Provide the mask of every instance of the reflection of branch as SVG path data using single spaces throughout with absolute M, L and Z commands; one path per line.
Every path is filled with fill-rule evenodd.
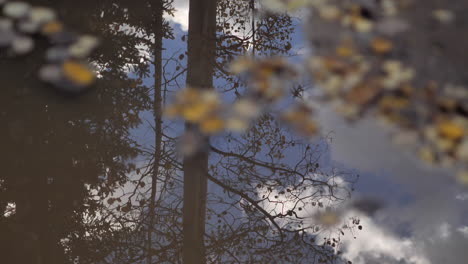
M 270 214 L 258 204 L 259 203 L 248 196 L 248 195 L 225 184 L 211 175 L 207 173 L 207 178 L 214 183 L 221 187 L 230 192 L 238 195 L 250 203 L 269 219 L 272 224 L 276 227 L 281 236 L 281 242 L 283 242 L 284 236 L 281 227 L 275 222 L 274 218 L 275 217 Z
M 211 150 L 216 153 L 222 155 L 226 157 L 227 156 L 234 157 L 246 162 L 250 163 L 254 165 L 262 167 L 267 168 L 274 171 L 281 171 L 287 173 L 292 173 L 301 176 L 301 178 L 306 179 L 306 176 L 302 173 L 296 170 L 286 169 L 287 168 L 273 166 L 271 162 L 269 165 L 269 163 L 258 161 L 252 158 L 249 158 L 240 154 L 235 153 L 231 152 L 226 152 L 219 149 L 213 146 L 210 146 Z M 318 180 L 316 179 L 307 179 L 315 184 L 316 184 L 328 186 L 329 185 L 327 182 Z
M 235 153 L 231 152 L 226 152 L 219 149 L 213 146 L 210 146 L 211 150 L 216 153 L 226 157 L 229 156 L 234 157 L 252 164 L 262 167 L 268 168 L 268 169 L 281 171 L 289 173 L 296 173 L 302 176 L 304 176 L 296 171 L 292 171 L 281 167 L 274 167 L 273 165 L 263 162 L 261 162 L 251 158 L 249 158 L 240 154 Z

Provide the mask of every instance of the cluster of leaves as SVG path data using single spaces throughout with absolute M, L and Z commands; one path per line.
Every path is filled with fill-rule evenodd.
M 81 36 L 66 29 L 63 23 L 58 20 L 56 12 L 50 8 L 39 6 L 34 7 L 25 2 L 17 1 L 2 1 L 0 4 L 4 16 L 0 16 L 0 48 L 5 49 L 7 53 L 17 56 L 25 55 L 29 53 L 33 50 L 35 41 L 33 37 L 37 37 L 39 42 L 41 37 L 46 37 L 53 46 L 47 50 L 46 54 L 47 64 L 40 69 L 39 76 L 43 81 L 51 83 L 63 90 L 74 93 L 79 92 L 90 86 L 95 81 L 95 75 L 86 62 L 86 60 L 91 53 L 98 45 L 98 41 L 95 37 L 88 35 Z
M 436 77 L 428 78 L 418 73 L 422 67 L 414 62 L 410 64 L 401 56 L 405 51 L 404 41 L 397 35 L 419 25 L 411 25 L 401 18 L 400 13 L 406 14 L 412 6 L 404 1 L 380 1 L 373 3 L 361 3 L 361 1 L 333 1 L 312 0 L 303 2 L 302 6 L 309 6 L 313 12 L 311 21 L 321 27 L 321 31 L 314 31 L 313 44 L 317 51 L 311 59 L 308 66 L 321 93 L 317 99 L 334 103 L 337 107 L 337 111 L 342 114 L 349 120 L 357 120 L 370 113 L 399 128 L 399 132 L 395 137 L 396 143 L 413 146 L 421 159 L 431 164 L 462 167 L 456 178 L 465 186 L 468 181 L 468 174 L 466 166 L 468 159 L 468 111 L 466 103 L 468 99 L 468 88 Z M 423 17 L 431 23 L 439 24 L 441 28 L 449 28 L 456 18 L 454 12 L 447 9 L 434 9 Z M 334 36 L 322 32 L 338 32 Z M 287 6 L 281 11 L 288 11 Z M 431 53 L 426 56 L 436 56 Z
M 286 100 L 288 83 L 297 75 L 296 70 L 283 59 L 275 58 L 256 60 L 246 57 L 242 57 L 231 64 L 231 71 L 243 74 L 248 84 L 245 95 L 230 105 L 222 102 L 220 95 L 212 89 L 185 88 L 178 92 L 173 103 L 167 106 L 165 112 L 167 117 L 180 117 L 189 122 L 198 125 L 201 133 L 208 135 L 215 135 L 226 130 L 230 132 L 239 132 L 243 134 L 227 134 L 219 148 L 213 145 L 203 146 L 195 138 L 185 134 L 183 144 L 183 155 L 190 155 L 201 149 L 209 149 L 215 156 L 211 158 L 209 179 L 222 190 L 221 194 L 214 192 L 210 194 L 213 205 L 208 208 L 208 232 L 207 249 L 213 262 L 230 259 L 228 255 L 235 256 L 238 261 L 247 261 L 268 262 L 280 257 L 289 262 L 312 260 L 319 256 L 326 264 L 341 258 L 335 255 L 343 230 L 352 228 L 353 224 L 344 225 L 341 229 L 336 227 L 345 222 L 344 215 L 329 210 L 350 197 L 350 192 L 355 179 L 353 175 L 339 170 L 334 170 L 330 173 L 319 168 L 320 153 L 325 151 L 324 146 L 313 146 L 305 140 L 296 139 L 280 123 L 288 123 L 295 131 L 308 138 L 316 135 L 317 130 L 310 107 L 301 101 L 289 105 L 287 110 L 281 110 L 279 105 Z M 310 237 L 324 236 L 324 232 L 328 234 L 322 246 L 310 241 Z M 299 159 L 291 162 L 286 158 L 293 153 Z M 288 256 L 283 254 L 286 247 L 289 251 Z
M 244 75 L 248 86 L 245 95 L 230 105 L 223 103 L 215 90 L 211 89 L 201 89 L 187 88 L 179 92 L 174 103 L 166 108 L 166 116 L 170 118 L 181 117 L 189 122 L 198 124 L 202 133 L 209 134 L 219 133 L 225 130 L 236 132 L 245 132 L 248 128 L 250 123 L 257 118 L 264 112 L 271 111 L 284 100 L 289 82 L 293 81 L 297 74 L 295 69 L 283 58 L 273 58 L 254 60 L 248 57 L 242 57 L 231 64 L 231 73 Z M 311 114 L 311 109 L 304 102 L 291 105 L 287 111 L 282 110 L 281 118 L 294 127 L 305 136 L 314 136 L 317 130 Z
M 127 0 L 102 3 L 84 0 L 78 3 L 68 2 L 66 9 L 87 11 L 68 13 L 66 20 L 78 28 L 88 28 L 101 36 L 104 47 L 90 58 L 99 71 L 96 88 L 75 103 L 40 97 L 37 92 L 29 97 L 27 92 L 18 94 L 23 99 L 18 104 L 16 87 L 34 87 L 32 80 L 22 80 L 22 63 L 11 62 L 0 65 L 13 71 L 10 80 L 18 81 L 2 97 L 2 122 L 8 125 L 10 131 L 4 131 L 2 144 L 9 155 L 2 158 L 9 161 L 1 178 L 0 203 L 2 209 L 12 202 L 16 204 L 16 213 L 6 218 L 0 217 L 1 230 L 9 230 L 11 226 L 19 226 L 18 233 L 1 231 L 14 247 L 38 241 L 47 249 L 39 256 L 49 263 L 94 263 L 104 260 L 114 263 L 142 263 L 148 257 L 159 262 L 173 262 L 180 259 L 182 220 L 183 167 L 177 154 L 177 140 L 169 124 L 155 135 L 162 138 L 161 146 L 147 149 L 138 145 L 130 136 L 130 130 L 141 124 L 140 113 L 153 107 L 151 90 L 142 80 L 149 76 L 151 63 L 157 66 L 154 37 L 172 38 L 168 22 L 155 30 L 154 1 L 138 2 Z M 209 193 L 206 236 L 207 258 L 213 262 L 243 261 L 271 263 L 280 262 L 298 263 L 318 260 L 331 262 L 338 258 L 335 253 L 341 233 L 333 228 L 325 214 L 310 222 L 314 210 L 323 210 L 348 198 L 355 178 L 343 171 L 321 169 L 318 163 L 325 146 L 315 146 L 292 137 L 289 130 L 276 121 L 274 108 L 280 119 L 308 137 L 317 133 L 309 107 L 301 102 L 282 111 L 289 84 L 298 74 L 283 58 L 259 59 L 241 58 L 226 71 L 220 66 L 218 73 L 226 74 L 237 73 L 243 75 L 228 85 L 248 86 L 244 96 L 230 105 L 223 103 L 219 94 L 212 90 L 182 90 L 168 111 L 200 125 L 203 132 L 213 135 L 227 129 L 245 134 L 227 134 L 224 143 L 206 146 L 214 155 L 210 162 L 209 181 L 219 190 Z M 224 57 L 223 68 L 234 57 L 253 46 L 257 54 L 268 55 L 288 52 L 291 47 L 289 35 L 292 31 L 290 16 L 285 15 L 257 17 L 252 31 L 243 39 L 238 39 L 235 30 L 247 30 L 245 15 L 237 12 L 231 15 L 238 24 L 224 26 L 218 30 L 218 58 Z M 219 1 L 225 4 L 237 4 L 243 8 L 220 8 L 219 12 L 226 10 L 254 10 L 255 5 L 246 5 L 246 1 Z M 129 163 L 138 155 L 149 158 L 144 165 Z M 142 55 L 141 46 L 149 47 L 153 55 Z M 314 239 L 320 234 L 327 237 L 323 243 Z M 165 84 L 177 86 L 177 79 L 170 79 Z M 12 262 L 20 262 L 22 258 L 6 256 Z M 171 13 L 170 3 L 164 5 L 165 11 Z M 80 100 L 86 100 L 88 108 L 83 107 Z M 158 191 L 153 201 L 151 194 L 152 190 Z M 291 156 L 301 156 L 298 160 L 290 161 Z M 155 86 L 155 92 L 166 93 Z M 236 43 L 246 48 L 237 50 Z M 39 234 L 37 240 L 27 238 Z M 155 110 L 155 120 L 161 118 Z

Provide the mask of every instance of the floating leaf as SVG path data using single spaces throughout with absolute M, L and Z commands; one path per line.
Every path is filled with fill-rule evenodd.
M 27 3 L 18 1 L 13 1 L 6 3 L 3 8 L 3 11 L 4 15 L 13 18 L 18 19 L 26 16 L 30 10 L 31 6 Z
M 34 42 L 32 38 L 25 36 L 17 36 L 12 42 L 11 47 L 13 51 L 14 52 L 19 55 L 23 55 L 28 53 L 32 51 L 34 47 Z
M 33 22 L 29 20 L 23 20 L 19 22 L 18 22 L 17 26 L 19 31 L 24 32 L 22 33 L 32 34 L 36 33 L 39 29 L 40 25 L 37 23 Z
M 431 164 L 435 163 L 436 159 L 436 157 L 434 151 L 430 148 L 428 147 L 424 147 L 420 149 L 419 153 L 419 157 L 424 161 L 430 164 Z
M 5 18 L 0 18 L 0 31 L 5 31 L 9 31 L 13 29 L 13 21 L 11 19 Z M 3 35 L 4 32 L 2 32 Z
M 350 90 L 347 95 L 346 100 L 347 101 L 355 104 L 362 105 L 369 103 L 372 100 L 379 94 L 380 90 L 380 89 L 376 84 L 369 81 L 370 82 L 358 84 Z
M 467 162 L 468 162 L 468 138 L 465 138 L 459 145 L 456 152 L 456 157 L 462 161 Z
M 437 129 L 439 134 L 443 137 L 444 137 L 448 139 L 455 140 L 461 139 L 464 135 L 464 131 L 463 127 L 456 123 L 451 121 L 444 121 L 437 124 Z
M 366 33 L 371 32 L 374 26 L 372 22 L 370 20 L 362 18 L 357 18 L 354 22 L 354 26 L 357 32 Z
M 336 6 L 332 5 L 322 5 L 318 7 L 319 16 L 323 19 L 329 21 L 335 21 L 339 19 L 341 15 L 341 12 Z
M 348 57 L 354 54 L 354 50 L 348 45 L 341 45 L 336 48 L 336 54 L 339 56 L 344 57 Z
M 95 80 L 95 74 L 85 65 L 81 63 L 74 61 L 67 61 L 63 63 L 63 72 L 65 77 L 76 85 L 82 86 L 89 85 Z
M 458 182 L 463 185 L 468 186 L 468 170 L 464 170 L 459 172 L 458 172 L 456 176 Z
M 341 217 L 338 213 L 331 211 L 325 211 L 327 212 L 323 212 L 316 215 L 316 220 L 322 225 L 329 227 L 334 226 L 340 223 L 341 221 Z
M 223 130 L 224 128 L 224 122 L 222 119 L 218 118 L 209 118 L 207 119 L 202 121 L 200 125 L 200 130 L 205 133 L 207 134 L 211 134 L 219 132 Z
M 86 35 L 79 37 L 77 41 L 69 47 L 69 53 L 74 57 L 79 58 L 83 58 L 89 56 L 92 51 L 97 47 L 99 43 L 98 39 L 92 36 Z
M 29 19 L 34 23 L 41 24 L 49 22 L 56 20 L 56 14 L 52 9 L 44 7 L 33 7 L 30 12 Z
M 249 122 L 244 119 L 240 118 L 229 118 L 226 123 L 226 127 L 227 129 L 235 132 L 239 132 L 241 133 L 246 131 L 247 130 L 249 126 Z
M 63 24 L 57 21 L 53 21 L 45 24 L 44 25 L 42 28 L 41 32 L 45 35 L 50 35 L 58 33 L 62 31 L 64 27 Z
M 39 78 L 43 81 L 48 82 L 55 83 L 59 81 L 62 75 L 62 72 L 60 67 L 56 65 L 46 65 L 42 67 L 41 68 L 39 72 Z
M 257 117 L 260 113 L 260 107 L 256 103 L 251 100 L 247 99 L 240 99 L 235 102 L 233 108 L 235 114 L 240 117 L 249 119 Z
M 383 38 L 377 37 L 378 38 L 374 38 L 371 43 L 371 48 L 372 46 L 373 51 L 379 54 L 384 54 L 388 53 L 392 50 L 393 46 L 393 44 L 388 40 Z
M 165 116 L 169 118 L 174 118 L 180 115 L 181 115 L 181 110 L 179 106 L 175 105 L 170 105 L 166 107 L 165 108 L 163 114 Z
M 442 23 L 447 24 L 451 23 L 455 18 L 455 14 L 452 11 L 443 9 L 437 9 L 439 10 L 434 10 L 432 14 L 435 19 Z
M 191 122 L 199 122 L 203 120 L 203 119 L 207 117 L 211 110 L 210 106 L 207 105 L 202 102 L 198 102 L 184 107 L 181 114 L 184 119 Z

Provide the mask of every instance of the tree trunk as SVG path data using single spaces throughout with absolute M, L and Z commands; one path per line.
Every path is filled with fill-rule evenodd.
M 205 231 L 205 219 L 207 188 L 208 156 L 208 150 L 204 149 L 192 155 L 184 157 L 183 165 L 184 175 L 184 196 L 183 219 L 183 262 L 187 264 L 192 263 L 196 264 L 205 263 L 204 235 Z M 190 0 L 189 19 L 188 54 L 187 86 L 199 89 L 207 89 L 213 87 L 213 76 L 215 56 L 216 40 L 216 0 Z M 197 132 L 198 128 L 194 124 L 186 123 L 186 132 Z M 204 143 L 208 143 L 208 137 L 200 136 L 199 140 Z
M 155 216 L 155 205 L 157 186 L 162 148 L 162 101 L 161 87 L 162 83 L 162 57 L 163 35 L 163 0 L 155 2 L 153 9 L 153 14 L 155 18 L 154 29 L 154 35 L 155 41 L 153 49 L 154 83 L 154 97 L 153 106 L 155 126 L 155 147 L 153 169 L 151 184 L 151 191 L 149 207 L 148 211 L 149 215 L 149 219 L 147 235 L 147 263 L 152 264 L 152 240 L 153 232 L 152 234 Z

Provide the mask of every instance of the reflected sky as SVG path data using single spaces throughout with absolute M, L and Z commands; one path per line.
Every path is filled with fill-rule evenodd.
M 182 121 L 163 118 L 154 109 L 170 103 L 186 82 L 189 2 L 184 0 L 166 2 L 163 28 L 154 28 L 157 19 L 151 1 L 117 1 L 100 4 L 84 0 L 81 6 L 65 1 L 57 6 L 58 13 L 72 29 L 101 36 L 101 46 L 89 60 L 99 71 L 95 85 L 85 94 L 70 96 L 38 81 L 35 74 L 42 64 L 46 43 L 39 42 L 36 51 L 26 57 L 0 57 L 0 77 L 4 81 L 0 111 L 3 128 L 1 136 L 3 175 L 0 179 L 0 207 L 4 212 L 0 220 L 0 246 L 9 263 L 182 263 L 183 169 L 180 138 L 185 128 Z M 206 262 L 213 263 L 378 263 L 457 263 L 468 258 L 468 215 L 466 191 L 452 180 L 453 170 L 426 166 L 409 151 L 392 143 L 390 137 L 391 130 L 370 117 L 350 125 L 325 104 L 316 112 L 323 134 L 307 141 L 276 120 L 274 114 L 262 118 L 248 134 L 223 133 L 212 137 L 210 146 L 202 146 L 210 151 L 208 191 L 206 202 Z M 258 38 L 270 38 L 253 49 L 250 22 L 241 29 L 230 29 L 231 18 L 250 20 L 249 5 L 240 1 L 239 13 L 235 12 L 235 1 L 224 1 L 218 15 L 218 36 L 237 37 L 240 48 L 230 42 L 217 42 L 221 48 L 215 52 L 218 64 L 213 77 L 214 85 L 226 102 L 234 102 L 246 89 L 242 79 L 226 72 L 229 60 L 246 53 L 258 56 L 281 55 L 297 65 L 302 65 L 313 51 L 306 39 L 308 10 L 275 19 L 272 29 L 259 32 Z M 368 196 L 383 203 L 384 207 L 371 216 L 347 207 L 352 200 Z M 320 222 L 328 207 L 337 211 L 340 224 L 328 226 Z M 315 89 L 309 77 L 292 84 L 307 90 L 301 94 L 308 101 L 308 89 Z M 161 60 L 155 60 L 155 38 L 162 41 Z M 11 253 L 22 247 L 29 254 Z M 155 75 L 155 67 L 162 67 L 161 77 Z M 155 93 L 160 93 L 162 97 L 158 102 Z M 50 0 L 36 2 L 49 5 Z

